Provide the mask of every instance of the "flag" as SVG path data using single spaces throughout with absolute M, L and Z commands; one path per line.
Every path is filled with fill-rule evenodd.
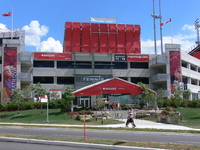
M 160 24 L 160 26 L 164 26 L 163 25 L 168 23 L 172 21 L 171 17 L 170 20 Z
M 11 13 L 13 12 L 9 12 L 7 13 L 1 15 L 3 16 L 11 16 Z

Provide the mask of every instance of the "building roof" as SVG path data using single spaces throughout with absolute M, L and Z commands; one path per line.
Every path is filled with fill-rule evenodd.
M 192 55 L 194 54 L 192 53 L 199 52 L 200 50 L 200 45 L 199 45 L 196 47 L 187 54 Z
M 142 94 L 142 91 L 139 85 L 135 84 L 125 80 L 118 78 L 110 78 L 112 79 L 108 79 L 89 85 L 84 87 L 73 92 L 75 96 L 81 96 L 98 95 L 113 95 L 126 94 L 135 95 Z

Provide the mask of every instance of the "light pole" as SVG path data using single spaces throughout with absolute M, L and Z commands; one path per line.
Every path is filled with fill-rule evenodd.
M 157 50 L 156 39 L 156 19 L 161 19 L 162 17 L 163 16 L 157 15 L 155 14 L 154 1 L 154 0 L 153 1 L 153 14 L 151 16 L 153 17 L 154 23 L 154 44 L 155 50 L 155 54 L 157 54 Z
M 195 24 L 195 28 L 197 31 L 197 39 L 196 44 L 199 45 L 200 45 L 199 36 L 199 30 L 200 26 L 199 23 L 199 19 L 197 19 L 196 18 L 195 22 L 194 26 Z

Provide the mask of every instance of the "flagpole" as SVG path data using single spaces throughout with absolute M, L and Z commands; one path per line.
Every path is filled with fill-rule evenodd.
M 154 44 L 155 54 L 157 54 L 157 50 L 156 39 L 156 21 L 155 14 L 155 10 L 154 6 L 155 8 L 154 4 L 154 0 L 153 1 L 153 16 L 152 14 L 154 25 Z
M 171 32 L 171 44 L 173 44 L 173 37 L 172 37 L 173 36 L 173 31 L 172 31 L 172 19 L 170 23 L 170 32 Z M 170 18 L 171 19 L 171 18 Z
M 163 45 L 162 32 L 162 26 L 160 26 L 160 31 L 161 45 L 161 54 L 163 54 Z M 161 8 L 161 4 L 160 0 L 159 0 L 159 4 L 160 16 L 160 25 L 162 22 L 162 17 L 161 12 L 162 14 Z
M 13 18 L 14 14 L 13 11 L 13 7 L 12 10 L 12 15 L 11 28 L 12 32 L 11 30 L 11 39 L 13 39 Z

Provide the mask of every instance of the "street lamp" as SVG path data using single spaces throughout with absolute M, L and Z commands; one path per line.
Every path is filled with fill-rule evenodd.
M 199 19 L 196 19 L 194 24 L 195 26 L 196 31 L 197 29 L 197 39 L 196 44 L 199 45 L 200 45 L 199 36 L 199 30 L 200 26 L 199 23 Z
M 157 54 L 157 50 L 156 41 L 156 19 L 160 19 L 161 21 L 162 17 L 163 16 L 155 14 L 155 11 L 154 0 L 153 1 L 153 14 L 151 16 L 153 17 L 154 21 L 154 42 L 155 50 L 155 54 Z M 161 13 L 161 12 L 160 11 L 160 13 Z

